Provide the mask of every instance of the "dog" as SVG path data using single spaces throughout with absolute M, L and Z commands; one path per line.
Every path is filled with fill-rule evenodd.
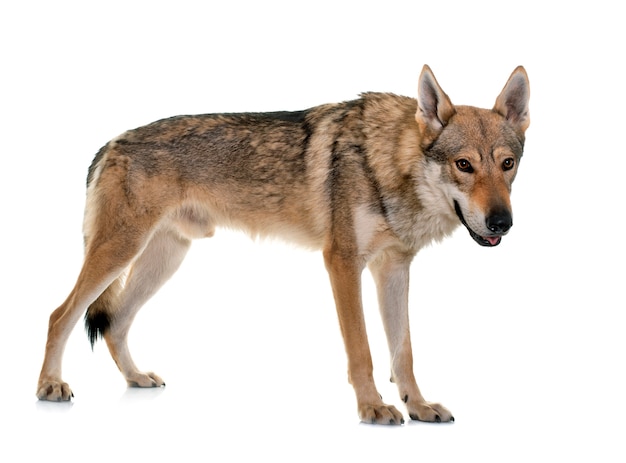
M 496 247 L 512 226 L 510 191 L 521 159 L 529 120 L 529 80 L 522 65 L 512 72 L 491 110 L 453 105 L 426 64 L 419 77 L 417 99 L 386 93 L 365 93 L 352 101 L 323 105 L 299 112 L 216 114 L 170 117 L 124 133 L 99 149 L 88 171 L 84 232 L 85 260 L 74 287 L 64 303 L 51 314 L 44 360 L 36 394 L 40 400 L 69 401 L 74 395 L 62 378 L 62 357 L 69 334 L 83 313 L 90 343 L 102 337 L 129 386 L 158 387 L 166 384 L 156 373 L 139 371 L 128 350 L 127 335 L 137 311 L 179 267 L 193 239 L 213 236 L 217 227 L 241 228 L 253 236 L 275 236 L 322 251 L 331 284 L 348 361 L 349 380 L 355 390 L 359 419 L 366 423 L 403 424 L 405 418 L 394 406 L 384 403 L 375 386 L 361 299 L 361 273 L 367 266 L 375 279 L 380 309 L 391 357 L 391 376 L 411 419 L 432 422 L 452 422 L 455 418 L 444 406 L 424 400 L 414 376 L 408 313 L 409 266 L 416 253 L 427 244 L 443 239 L 462 223 L 479 246 Z

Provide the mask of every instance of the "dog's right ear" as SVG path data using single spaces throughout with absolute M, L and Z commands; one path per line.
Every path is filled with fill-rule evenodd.
M 418 107 L 415 117 L 420 129 L 423 138 L 430 141 L 434 140 L 447 124 L 449 120 L 456 112 L 452 103 L 446 93 L 442 90 L 430 68 L 428 65 L 424 65 L 419 78 L 418 89 Z

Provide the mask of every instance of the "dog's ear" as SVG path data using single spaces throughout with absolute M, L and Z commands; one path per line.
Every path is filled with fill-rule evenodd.
M 424 65 L 419 78 L 418 89 L 418 107 L 415 117 L 421 131 L 423 138 L 433 140 L 447 124 L 449 119 L 455 114 L 455 109 L 446 93 L 442 90 L 430 68 L 428 65 Z
M 518 66 L 512 73 L 502 91 L 497 99 L 493 110 L 505 117 L 514 127 L 518 131 L 523 134 L 530 124 L 528 105 L 530 93 L 528 76 L 525 70 L 522 66 Z

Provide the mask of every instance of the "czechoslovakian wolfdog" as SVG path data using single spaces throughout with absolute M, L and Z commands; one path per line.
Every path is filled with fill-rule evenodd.
M 127 132 L 108 143 L 97 154 L 88 171 L 84 225 L 85 261 L 74 287 L 65 302 L 50 317 L 45 356 L 36 394 L 40 400 L 67 401 L 74 395 L 62 378 L 62 357 L 69 334 L 83 313 L 92 345 L 101 336 L 129 386 L 160 387 L 165 383 L 158 375 L 137 369 L 126 344 L 129 329 L 138 310 L 179 267 L 193 239 L 212 236 L 218 226 L 241 228 L 254 236 L 276 236 L 323 251 L 347 354 L 349 379 L 355 390 L 360 420 L 370 423 L 401 424 L 404 416 L 393 406 L 384 403 L 376 388 L 361 302 L 361 274 L 366 265 L 373 274 L 391 357 L 391 376 L 412 420 L 451 422 L 454 416 L 442 405 L 425 401 L 414 378 L 408 314 L 409 266 L 416 252 L 434 240 L 441 240 L 461 223 L 480 246 L 496 246 L 512 226 L 510 191 L 522 154 L 528 120 L 529 83 L 524 67 L 515 68 L 491 110 L 453 105 L 427 65 L 419 77 L 417 99 L 382 93 L 366 93 L 353 101 L 323 105 L 299 112 L 216 114 L 172 117 Z

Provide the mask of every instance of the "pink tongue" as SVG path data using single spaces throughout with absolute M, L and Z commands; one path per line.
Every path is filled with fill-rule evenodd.
M 491 245 L 495 245 L 500 241 L 500 237 L 485 237 L 485 238 Z

